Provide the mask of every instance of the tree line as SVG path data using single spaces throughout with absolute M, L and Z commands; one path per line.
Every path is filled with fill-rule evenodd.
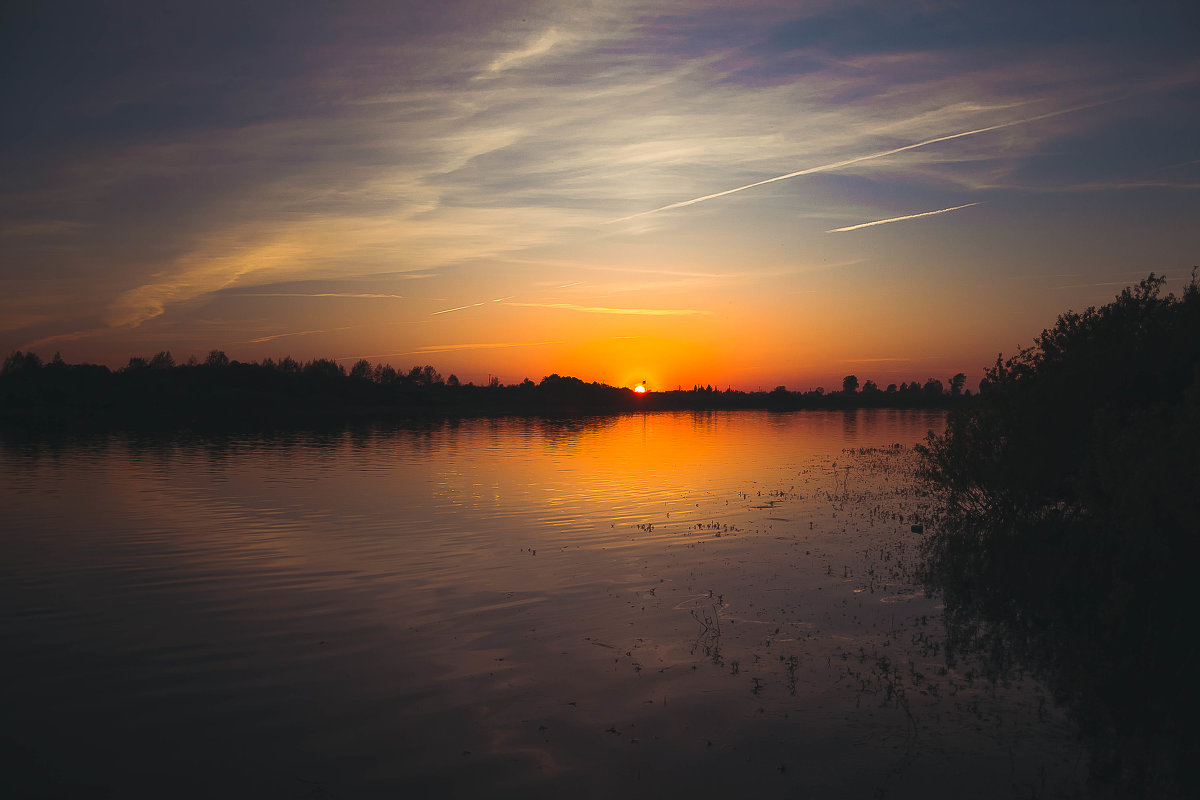
M 34 353 L 17 351 L 6 358 L 0 371 L 0 424 L 12 426 L 266 427 L 385 418 L 528 414 L 562 416 L 656 410 L 760 409 L 787 410 L 805 409 L 949 407 L 971 400 L 962 373 L 945 383 L 935 378 L 880 387 L 873 381 L 846 375 L 840 391 L 790 391 L 782 385 L 770 391 L 715 390 L 711 385 L 641 394 L 628 389 L 556 374 L 507 385 L 492 377 L 487 384 L 462 383 L 454 373 L 445 378 L 433 365 L 415 365 L 406 370 L 360 358 L 347 369 L 335 359 L 319 358 L 303 362 L 289 357 L 251 362 L 233 360 L 216 348 L 202 359 L 193 356 L 179 364 L 168 350 L 148 357 L 132 356 L 124 367 L 113 370 L 103 365 L 66 363 L 58 353 L 47 363 Z

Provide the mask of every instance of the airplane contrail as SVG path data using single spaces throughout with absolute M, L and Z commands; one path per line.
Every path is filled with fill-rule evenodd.
M 462 306 L 436 311 L 429 314 L 432 316 L 444 314 L 476 307 L 484 305 L 483 301 Z
M 240 297 L 294 297 L 333 298 L 374 299 L 405 299 L 404 296 L 396 294 L 370 293 L 338 293 L 334 292 L 320 293 L 294 293 L 272 292 L 257 292 L 255 293 L 235 293 Z
M 547 303 L 511 302 L 505 304 L 510 306 L 567 310 L 589 313 L 624 315 L 667 316 L 706 315 L 713 313 L 705 310 L 687 309 L 653 309 L 631 308 L 597 307 L 585 306 L 568 303 Z
M 1113 101 L 1108 100 L 1095 103 L 1087 104 L 981 128 L 933 138 L 891 149 L 792 172 L 719 192 L 687 200 L 669 204 L 661 207 L 611 220 L 610 224 L 629 220 L 665 211 L 692 205 L 772 183 L 797 177 L 836 169 L 947 141 L 1029 123 L 1101 105 Z
M 346 326 L 332 329 L 308 330 L 275 334 L 252 339 L 247 341 L 247 343 L 263 343 L 277 339 L 292 336 L 301 336 L 335 331 L 348 330 L 350 326 Z
M 966 204 L 948 208 L 868 222 L 829 230 L 825 233 L 846 232 L 868 227 L 946 213 L 980 204 L 977 202 Z

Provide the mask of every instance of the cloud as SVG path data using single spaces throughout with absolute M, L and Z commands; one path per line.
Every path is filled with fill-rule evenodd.
M 349 330 L 352 326 L 345 326 L 330 329 L 310 330 L 280 333 L 252 339 L 248 340 L 247 343 L 261 343 L 287 337 L 296 336 L 301 336 L 324 333 L 335 331 Z
M 978 201 L 966 204 L 943 209 L 896 217 L 879 220 L 838 228 L 827 230 L 826 233 L 847 232 L 874 226 L 946 213 L 978 205 Z
M 531 347 L 565 344 L 565 341 L 535 341 L 533 342 L 499 342 L 456 344 L 441 344 L 418 347 L 409 351 L 389 353 L 366 356 L 353 356 L 340 358 L 336 360 L 356 360 L 360 358 L 385 358 L 408 355 L 415 355 L 442 352 L 450 352 L 464 350 L 477 350 Z
M 843 359 L 843 363 L 873 363 L 896 362 L 908 362 L 914 360 L 913 358 L 893 357 L 873 357 L 871 358 Z
M 112 327 L 137 327 L 148 320 L 161 316 L 169 303 L 196 298 L 231 286 L 243 275 L 253 272 L 274 271 L 290 267 L 303 259 L 307 249 L 301 241 L 281 240 L 250 246 L 229 242 L 221 243 L 187 254 L 176 261 L 171 268 L 152 276 L 150 280 L 121 294 L 111 303 L 104 321 Z
M 293 293 L 283 292 L 237 292 L 236 297 L 296 297 L 329 298 L 374 299 L 405 299 L 403 295 L 379 293 L 340 293 L 336 292 L 306 293 L 297 292 Z
M 419 347 L 411 352 L 416 353 L 445 352 L 458 350 L 479 349 L 492 349 L 522 347 L 528 347 L 563 344 L 563 341 L 540 341 L 538 342 L 502 342 L 444 345 L 434 345 Z
M 4 249 L 0 277 L 38 274 L 58 304 L 28 337 L 80 330 L 104 314 L 112 326 L 133 328 L 162 314 L 183 326 L 193 323 L 183 303 L 258 287 L 264 297 L 368 297 L 402 287 L 395 282 L 348 283 L 372 274 L 472 281 L 481 300 L 523 287 L 562 287 L 534 298 L 587 300 L 544 307 L 608 314 L 691 314 L 699 311 L 607 308 L 624 304 L 704 308 L 721 296 L 722 279 L 759 275 L 782 265 L 844 262 L 839 236 L 797 240 L 846 201 L 852 180 L 928 209 L 921 190 L 987 186 L 1018 193 L 1021 175 L 1043 175 L 1034 160 L 1081 144 L 1080 154 L 1105 153 L 1071 178 L 1075 184 L 1147 177 L 1139 170 L 1113 171 L 1137 141 L 1156 143 L 1163 119 L 1187 131 L 1197 69 L 1116 61 L 1108 53 L 1055 44 L 1053 48 L 965 48 L 948 39 L 898 38 L 881 50 L 839 49 L 835 40 L 804 38 L 799 16 L 816 15 L 833 24 L 842 12 L 834 6 L 688 4 L 677 1 L 631 9 L 625 4 L 554 5 L 530 15 L 501 3 L 471 9 L 435 3 L 412 25 L 409 5 L 368 25 L 321 27 L 301 42 L 289 26 L 275 40 L 280 51 L 304 54 L 302 70 L 243 70 L 235 87 L 220 77 L 207 101 L 179 109 L 161 72 L 144 70 L 68 116 L 84 128 L 40 146 L 32 136 L 0 191 Z M 640 271 L 638 264 L 663 267 L 661 282 L 603 286 L 609 292 L 694 287 L 687 300 L 597 295 L 598 269 Z M 691 227 L 696 215 L 655 213 L 737 193 L 754 212 L 727 218 L 729 228 Z M 1139 92 L 1154 69 L 1183 84 L 1170 105 Z M 1135 98 L 1104 113 L 1029 116 L 1121 94 Z M 388 307 L 397 324 L 429 324 L 430 298 Z M 755 186 L 822 171 L 841 173 L 786 186 L 786 206 Z M 113 341 L 138 341 L 163 332 L 158 325 L 110 332 Z M 336 323 L 285 317 L 266 323 L 283 331 Z M 242 340 L 271 329 L 230 319 Z M 1160 158 L 1176 164 L 1194 159 L 1184 143 Z M 474 295 L 438 289 L 447 302 L 471 302 Z M 604 221 L 636 211 L 625 224 L 605 228 Z M 568 284 L 582 277 L 590 287 L 585 295 Z M 1120 143 L 1105 135 L 1147 132 Z M 698 283 L 684 284 L 680 273 L 690 267 Z M 236 313 L 256 313 L 249 300 Z
M 860 163 L 874 160 L 939 143 L 990 132 L 1054 117 L 1103 104 L 1091 103 L 1018 120 L 1014 120 L 985 127 L 926 139 L 922 141 L 861 156 L 854 157 L 792 172 L 722 191 L 674 203 L 612 220 L 609 223 L 616 223 L 704 202 L 765 185 L 797 177 L 834 170 Z
M 373 265 L 381 273 L 393 273 L 407 265 L 393 254 L 404 246 L 404 257 L 419 260 L 414 268 L 440 267 L 467 259 L 499 254 L 509 247 L 518 247 L 551 234 L 555 226 L 514 238 L 496 234 L 510 214 L 497 211 L 489 224 L 460 221 L 463 214 L 452 212 L 435 220 L 339 215 L 281 223 L 268 219 L 225 229 L 210 236 L 198 237 L 184 253 L 111 301 L 104 320 L 112 327 L 134 327 L 163 314 L 169 305 L 198 298 L 248 282 L 335 278 L 344 273 L 347 262 L 353 264 L 358 275 L 369 274 Z M 316 292 L 295 294 L 347 295 L 382 294 L 361 293 Z
M 95 337 L 103 333 L 107 329 L 101 328 L 92 328 L 48 336 L 28 343 L 25 349 L 32 350 L 55 342 L 73 341 Z
M 578 265 L 583 268 L 599 271 L 669 276 L 684 279 L 738 279 L 747 277 L 745 272 L 708 272 L 700 270 L 679 270 L 624 266 L 594 265 Z
M 509 302 L 504 305 L 512 306 L 567 310 L 588 313 L 623 315 L 658 316 L 673 316 L 706 315 L 713 313 L 705 310 L 683 309 L 658 309 L 624 308 L 592 307 L 566 303 L 531 303 Z
M 505 53 L 496 58 L 488 67 L 488 73 L 497 73 L 514 67 L 548 52 L 559 42 L 562 37 L 558 30 L 552 27 L 548 29 L 522 49 Z

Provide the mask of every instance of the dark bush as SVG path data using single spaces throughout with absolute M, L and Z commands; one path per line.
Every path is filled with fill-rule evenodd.
M 977 403 L 950 411 L 944 436 L 933 438 L 925 452 L 929 475 L 945 496 L 945 515 L 926 543 L 926 585 L 944 596 L 951 657 L 967 651 L 982 657 L 994 678 L 1025 669 L 1042 679 L 1070 709 L 1093 749 L 1093 774 L 1097 782 L 1122 795 L 1183 795 L 1197 776 L 1197 643 L 1191 628 L 1196 600 L 1192 582 L 1200 547 L 1200 295 L 1194 274 L 1182 297 L 1161 294 L 1163 279 L 1152 275 L 1102 308 L 1064 314 L 1030 346 L 988 370 Z

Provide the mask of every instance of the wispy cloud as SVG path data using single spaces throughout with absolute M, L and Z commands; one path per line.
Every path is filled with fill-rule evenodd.
M 803 169 L 718 192 L 666 205 L 609 221 L 613 223 L 626 221 L 665 211 L 686 207 L 769 184 L 802 176 L 835 170 L 863 162 L 879 159 L 916 149 L 961 138 L 973 136 L 1054 117 L 1097 106 L 1104 103 L 1090 103 L 1017 120 L 1010 121 L 976 129 L 936 137 L 903 146 Z
M 336 331 L 349 330 L 352 326 L 344 326 L 335 328 L 298 331 L 275 334 L 248 340 L 247 343 L 261 343 L 287 337 L 326 333 Z
M 545 31 L 539 36 L 531 41 L 523 48 L 505 53 L 496 58 L 488 67 L 488 73 L 496 73 L 512 68 L 546 53 L 550 51 L 562 38 L 560 33 L 557 29 L 552 27 Z
M 104 333 L 108 330 L 105 328 L 92 328 L 48 336 L 28 343 L 25 349 L 33 349 L 46 346 L 53 343 L 71 341 L 90 338 Z
M 688 270 L 653 268 L 630 266 L 614 266 L 599 264 L 578 265 L 584 269 L 606 272 L 633 273 L 637 274 L 660 275 L 681 278 L 721 279 L 737 279 L 747 277 L 745 272 L 710 272 L 699 270 Z
M 826 233 L 847 232 L 869 227 L 930 216 L 942 214 L 978 205 L 978 201 L 966 204 L 938 210 L 924 212 L 879 220 L 838 228 L 827 230 Z
M 842 363 L 880 363 L 897 362 L 902 363 L 914 360 L 913 358 L 893 357 L 872 357 L 870 358 L 844 359 Z
M 633 308 L 617 308 L 585 306 L 567 303 L 536 303 L 510 302 L 504 304 L 511 306 L 567 310 L 587 313 L 625 315 L 656 316 L 673 316 L 706 315 L 713 313 L 707 310 L 685 309 L 655 309 Z
M 831 162 L 794 175 L 831 169 L 1024 121 L 929 138 L 928 132 L 963 129 L 981 113 L 996 114 L 1005 103 L 962 104 L 960 86 L 944 80 L 923 84 L 919 95 L 879 95 L 872 107 L 822 102 L 817 89 L 852 83 L 844 68 L 831 64 L 784 85 L 749 88 L 718 81 L 710 58 L 662 59 L 652 48 L 615 55 L 591 24 L 558 23 L 546 33 L 510 35 L 471 56 L 454 48 L 431 51 L 429 74 L 447 75 L 448 86 L 417 81 L 386 102 L 360 107 L 349 102 L 385 87 L 346 85 L 347 102 L 331 117 L 293 116 L 125 148 L 105 159 L 84 159 L 70 168 L 72 183 L 51 188 L 100 208 L 115 190 L 169 174 L 184 182 L 204 163 L 206 177 L 216 168 L 228 203 L 205 203 L 204 214 L 181 214 L 161 233 L 186 250 L 164 264 L 154 255 L 113 270 L 128 290 L 110 300 L 106 320 L 115 327 L 136 327 L 177 303 L 265 280 L 328 279 L 351 269 L 359 274 L 417 271 L 424 277 L 444 267 L 525 253 L 552 245 L 584 262 L 612 263 L 569 248 L 597 230 L 618 200 L 642 207 L 662 203 L 664 185 L 691 193 L 691 176 L 711 177 L 730 171 L 776 169 L 765 164 Z M 915 144 L 834 162 L 829 153 L 869 152 L 881 138 Z M 993 94 L 994 77 L 971 76 L 980 99 Z M 611 16 L 613 42 L 638 32 Z M 494 80 L 469 81 L 490 63 L 499 70 Z M 105 230 L 104 219 L 87 220 L 90 230 Z M 633 225 L 607 230 L 624 237 Z M 519 68 L 537 58 L 539 71 Z M 853 81 L 865 72 L 856 64 Z
M 243 71 L 245 95 L 270 93 L 273 102 L 245 114 L 207 94 L 196 105 L 204 114 L 155 119 L 165 85 L 225 87 L 204 73 L 125 72 L 101 105 L 124 104 L 149 111 L 114 128 L 97 106 L 64 118 L 81 121 L 75 146 L 35 142 L 0 189 L 0 295 L 0 345 L 107 324 L 80 343 L 97 356 L 190 330 L 199 343 L 215 333 L 197 320 L 219 305 L 221 344 L 346 321 L 327 314 L 387 311 L 390 324 L 435 328 L 483 316 L 490 298 L 511 291 L 534 307 L 687 323 L 734 291 L 767 326 L 782 296 L 806 290 L 839 304 L 835 279 L 763 282 L 783 267 L 806 275 L 856 257 L 874 261 L 867 237 L 811 236 L 831 222 L 847 225 L 871 217 L 829 218 L 860 178 L 919 211 L 988 186 L 997 216 L 1014 209 L 999 194 L 1091 190 L 1105 180 L 1172 193 L 1179 216 L 1131 214 L 1127 225 L 1150 262 L 1187 249 L 1183 220 L 1195 201 L 1189 131 L 1200 73 L 1197 58 L 1120 62 L 1109 49 L 1061 42 L 983 50 L 952 37 L 888 38 L 882 49 L 852 23 L 864 21 L 854 4 L 668 3 L 549 4 L 532 15 L 527 4 L 492 4 L 481 18 L 456 1 L 430 5 L 415 18 L 405 10 L 375 24 L 287 28 L 273 50 L 254 46 L 236 56 L 270 69 Z M 1119 248 L 1062 259 L 1063 268 L 1086 264 L 1076 282 L 1108 279 Z M 739 214 L 713 221 L 664 212 L 738 193 Z M 11 277 L 42 277 L 50 305 L 13 304 Z M 1153 156 L 1127 144 L 1130 122 L 1174 145 Z M 920 270 L 945 254 L 915 252 L 895 259 L 894 271 Z M 1062 116 L 1093 99 L 1131 97 L 1102 111 Z M 429 280 L 418 303 L 390 293 L 417 278 Z M 1046 225 L 1080 212 L 1066 199 L 1048 205 Z M 493 329 L 460 336 L 476 340 L 537 336 Z M 285 52 L 305 56 L 280 81 L 277 57 Z M 1173 80 L 1176 94 L 1147 95 L 1153 81 Z M 790 37 L 811 14 L 824 19 L 809 35 Z M 1179 172 L 1145 173 L 1159 161 L 1178 165 Z M 414 345 L 374 344 L 361 343 L 344 351 Z M 223 302 L 251 291 L 264 301 Z M 765 185 L 808 175 L 802 184 Z M 783 326 L 779 342 L 801 329 Z M 296 344 L 321 345 L 316 334 Z
M 364 356 L 351 356 L 336 359 L 340 361 L 355 360 L 362 358 L 374 359 L 411 355 L 468 350 L 481 350 L 532 347 L 564 344 L 564 341 L 534 341 L 532 342 L 503 342 L 430 345 L 418 347 L 408 351 L 379 354 Z
M 433 345 L 416 348 L 412 353 L 424 353 L 479 349 L 492 349 L 541 346 L 563 344 L 563 341 L 538 341 L 536 342 L 508 342 L 478 343 L 447 345 Z
M 329 298 L 376 299 L 404 299 L 403 295 L 379 293 L 339 293 L 335 292 L 313 293 L 303 293 L 271 292 L 243 293 L 239 292 L 235 296 L 242 297 L 296 297 Z

